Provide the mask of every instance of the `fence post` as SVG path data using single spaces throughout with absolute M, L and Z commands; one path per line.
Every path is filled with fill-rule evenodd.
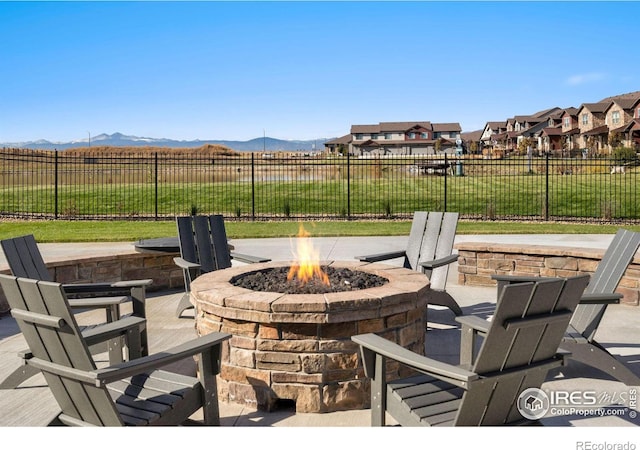
M 445 151 L 444 156 L 444 204 L 443 211 L 446 212 L 447 210 L 447 194 L 448 196 L 447 189 L 448 172 L 447 168 L 449 167 L 448 161 L 447 154 Z
M 549 220 L 549 164 L 549 152 L 546 152 L 545 161 L 545 215 L 544 220 L 547 221 Z
M 59 170 L 58 153 L 57 149 L 54 154 L 54 215 L 55 219 L 58 219 L 59 212 L 58 207 L 58 198 L 59 194 L 58 190 L 59 178 Z
M 251 191 L 252 213 L 252 220 L 255 221 L 255 154 L 253 151 L 251 154 Z
M 155 220 L 158 220 L 158 196 L 159 182 L 158 177 L 159 179 L 158 162 L 158 152 L 154 152 L 154 172 L 155 194 Z
M 350 153 L 351 152 L 347 151 L 347 220 L 351 220 L 351 208 L 350 185 L 351 178 L 350 175 Z

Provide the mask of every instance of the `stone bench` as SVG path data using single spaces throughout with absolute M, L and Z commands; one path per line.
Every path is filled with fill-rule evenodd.
M 481 242 L 463 242 L 453 246 L 459 253 L 458 266 L 458 282 L 462 285 L 490 286 L 497 284 L 490 277 L 495 274 L 504 274 L 522 276 L 529 276 L 568 277 L 580 274 L 593 274 L 605 251 L 604 249 L 584 248 L 538 245 L 505 244 Z M 640 257 L 637 253 L 620 282 L 617 292 L 625 296 L 620 302 L 627 305 L 637 306 L 640 302 Z

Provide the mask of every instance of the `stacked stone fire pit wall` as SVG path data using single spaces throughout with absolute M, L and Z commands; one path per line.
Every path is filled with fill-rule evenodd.
M 266 410 L 275 409 L 282 400 L 294 401 L 297 412 L 324 412 L 368 408 L 370 402 L 369 385 L 359 361 L 358 348 L 350 338 L 356 334 L 374 332 L 420 354 L 424 354 L 426 318 L 426 294 L 429 283 L 424 275 L 404 268 L 354 261 L 337 265 L 376 274 L 388 279 L 389 283 L 375 288 L 323 294 L 288 294 L 254 291 L 232 285 L 229 279 L 247 272 L 286 265 L 282 262 L 255 264 L 213 272 L 200 277 L 191 285 L 192 299 L 196 308 L 196 327 L 199 334 L 221 331 L 234 335 L 225 345 L 219 385 L 220 399 Z
M 594 249 L 537 245 L 496 244 L 467 242 L 455 245 L 459 255 L 458 264 L 458 280 L 461 285 L 496 285 L 495 281 L 490 278 L 492 274 L 505 274 L 523 276 L 571 277 L 580 274 L 593 274 L 604 254 L 605 249 Z M 637 253 L 626 271 L 616 291 L 624 296 L 620 303 L 636 307 L 640 302 L 640 258 Z

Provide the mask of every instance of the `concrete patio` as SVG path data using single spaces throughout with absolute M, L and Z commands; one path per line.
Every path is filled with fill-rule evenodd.
M 576 392 L 590 390 L 607 397 L 604 415 L 585 416 L 570 412 L 542 419 L 544 424 L 555 427 L 632 427 L 640 424 L 634 408 L 624 410 L 619 403 L 622 396 L 627 400 L 635 394 L 635 390 L 585 366 L 572 362 L 568 366 L 550 376 L 543 388 L 551 390 Z M 239 404 L 221 403 L 222 425 L 250 427 L 365 427 L 369 425 L 369 410 L 362 410 L 315 414 L 296 413 L 293 407 L 284 407 L 272 412 L 259 411 Z M 0 391 L 0 427 L 43 426 L 56 413 L 57 407 L 41 375 L 37 375 L 16 389 Z M 189 312 L 182 318 L 176 318 L 174 313 L 181 291 L 150 293 L 148 301 L 148 324 L 151 353 L 157 352 L 195 336 L 194 321 Z M 640 374 L 640 307 L 616 305 L 608 309 L 597 337 L 612 353 L 620 355 Z M 324 260 L 352 260 L 355 255 L 387 251 L 404 247 L 405 238 L 398 237 L 344 238 L 313 238 L 314 242 Z M 432 306 L 428 314 L 429 321 L 426 338 L 426 352 L 428 356 L 454 363 L 458 352 L 459 330 L 450 311 Z M 535 241 L 549 245 L 576 246 L 606 248 L 612 235 L 550 235 L 532 236 L 511 235 L 473 236 L 462 235 L 456 238 L 460 241 L 512 242 Z M 484 315 L 495 301 L 495 288 L 463 286 L 457 285 L 457 267 L 452 267 L 448 290 L 460 304 L 466 314 Z M 18 351 L 27 347 L 13 319 L 7 315 L 0 317 L 0 380 L 19 366 Z M 250 239 L 232 241 L 237 252 L 270 257 L 275 260 L 291 260 L 292 248 L 288 238 L 280 239 Z M 51 258 L 108 252 L 128 251 L 132 244 L 42 244 L 40 248 L 46 262 Z M 181 371 L 194 371 L 194 365 L 187 363 L 175 368 Z M 91 313 L 79 314 L 79 322 L 92 321 Z M 4 260 L 0 258 L 0 268 L 6 268 Z

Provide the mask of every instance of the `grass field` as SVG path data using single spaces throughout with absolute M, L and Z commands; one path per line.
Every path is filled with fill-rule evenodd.
M 0 221 L 0 239 L 27 234 L 34 234 L 38 242 L 128 242 L 143 239 L 176 235 L 176 226 L 173 220 L 161 221 L 67 221 L 59 220 L 37 221 L 15 221 Z M 458 227 L 458 234 L 601 234 L 614 233 L 619 226 L 613 225 L 486 221 L 470 221 L 460 220 Z M 301 222 L 314 237 L 328 236 L 379 236 L 408 235 L 412 223 L 407 220 L 400 221 L 333 221 Z M 226 226 L 229 239 L 281 237 L 288 237 L 298 235 L 299 221 L 277 221 L 243 222 L 227 221 Z M 640 225 L 624 227 L 631 230 L 640 231 Z
M 409 219 L 415 210 L 438 210 L 457 211 L 465 219 L 576 220 L 637 222 L 640 218 L 639 168 L 630 166 L 625 175 L 612 175 L 609 167 L 617 162 L 612 159 L 525 158 L 513 157 L 500 160 L 449 157 L 450 171 L 447 176 L 425 171 L 426 157 L 402 157 L 385 159 L 329 158 L 287 158 L 263 160 L 253 155 L 220 156 L 185 152 L 159 156 L 153 153 L 131 155 L 102 153 L 42 152 L 15 151 L 11 153 L 0 152 L 3 164 L 0 173 L 0 214 L 67 219 L 162 219 L 192 213 L 220 213 L 230 218 L 268 220 Z

